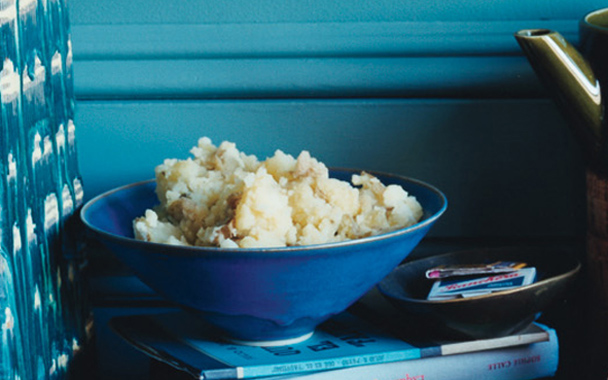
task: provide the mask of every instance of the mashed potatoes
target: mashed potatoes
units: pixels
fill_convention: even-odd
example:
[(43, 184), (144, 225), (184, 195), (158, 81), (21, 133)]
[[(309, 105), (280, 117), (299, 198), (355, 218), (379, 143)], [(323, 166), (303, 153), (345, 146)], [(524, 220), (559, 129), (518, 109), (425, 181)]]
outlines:
[(409, 195), (398, 185), (385, 186), (375, 177), (364, 172), (352, 177), (352, 184), (328, 177), (328, 168), (304, 151), (296, 158), (277, 150), (273, 157), (261, 162), (256, 158), (238, 151), (234, 143), (224, 142), (217, 147), (205, 136), (191, 151), (193, 157), (185, 160), (168, 159), (156, 168), (157, 194), (160, 204), (153, 210), (147, 210), (143, 216), (134, 220), (134, 231), (137, 239), (161, 243), (232, 248), (277, 247), (335, 242), (379, 234), (414, 224), (422, 217), (422, 208), (415, 198)]

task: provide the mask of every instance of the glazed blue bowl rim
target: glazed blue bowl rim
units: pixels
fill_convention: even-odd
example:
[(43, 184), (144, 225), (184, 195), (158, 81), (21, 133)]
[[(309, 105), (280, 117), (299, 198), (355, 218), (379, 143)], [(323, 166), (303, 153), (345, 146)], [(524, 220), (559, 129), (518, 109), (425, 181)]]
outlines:
[(114, 188), (98, 195), (86, 202), (80, 213), (81, 220), (88, 229), (95, 234), (110, 241), (118, 242), (125, 246), (137, 246), (141, 248), (146, 247), (150, 253), (165, 255), (206, 255), (214, 254), (244, 256), (258, 257), (261, 252), (277, 256), (284, 255), (292, 255), (306, 250), (308, 254), (322, 253), (328, 249), (359, 245), (395, 238), (432, 225), (447, 209), (447, 198), (439, 189), (423, 181), (404, 176), (376, 171), (351, 169), (347, 168), (337, 168), (331, 167), (330, 172), (334, 171), (349, 172), (355, 174), (363, 171), (370, 174), (387, 178), (394, 178), (417, 185), (433, 193), (441, 202), (441, 207), (435, 213), (430, 215), (420, 222), (408, 227), (385, 233), (362, 238), (337, 242), (299, 246), (255, 248), (224, 248), (204, 246), (184, 246), (150, 242), (111, 233), (97, 227), (90, 222), (87, 217), (88, 210), (98, 202), (117, 193), (133, 187), (143, 186), (156, 181), (151, 179), (136, 182)]

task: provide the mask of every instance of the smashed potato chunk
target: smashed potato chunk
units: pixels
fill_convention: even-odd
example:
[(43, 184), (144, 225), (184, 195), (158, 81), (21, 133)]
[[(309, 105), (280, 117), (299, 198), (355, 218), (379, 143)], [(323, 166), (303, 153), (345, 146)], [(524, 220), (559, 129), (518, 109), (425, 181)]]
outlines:
[(202, 137), (191, 151), (192, 157), (185, 160), (167, 159), (155, 169), (159, 205), (134, 220), (134, 232), (137, 239), (168, 244), (233, 248), (263, 248), (318, 244), (350, 240), (380, 234), (413, 225), (421, 219), (423, 212), (421, 205), (399, 185), (383, 185), (377, 177), (365, 172), (353, 176), (350, 183), (329, 177), (327, 166), (313, 158), (307, 151), (302, 151), (297, 158), (277, 150), (273, 156), (263, 161), (239, 151), (234, 143), (222, 142), (217, 148), (208, 137)]

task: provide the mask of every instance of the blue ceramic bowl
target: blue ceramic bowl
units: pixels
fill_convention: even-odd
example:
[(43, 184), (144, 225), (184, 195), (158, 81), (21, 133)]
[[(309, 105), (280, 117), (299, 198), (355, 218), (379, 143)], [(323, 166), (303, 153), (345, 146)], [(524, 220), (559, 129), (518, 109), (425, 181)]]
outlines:
[[(410, 253), (446, 209), (447, 203), (445, 196), (437, 189), (420, 181), (392, 175), (373, 173), (385, 184), (399, 184), (420, 202), (424, 211), (423, 219), (413, 226), (377, 236), (342, 242), (298, 247), (255, 249), (227, 249), (204, 247), (186, 247), (140, 241), (133, 238), (132, 221), (158, 203), (154, 181), (141, 182), (121, 187), (98, 196), (87, 203), (81, 211), (81, 218), (93, 237), (99, 240), (117, 255), (144, 283), (167, 299), (199, 315), (222, 330), (232, 341), (251, 342), (262, 345), (302, 340), (311, 335), (317, 325), (337, 313), (343, 311), (381, 280)], [(355, 171), (345, 170), (331, 170), (331, 177), (348, 180)]]

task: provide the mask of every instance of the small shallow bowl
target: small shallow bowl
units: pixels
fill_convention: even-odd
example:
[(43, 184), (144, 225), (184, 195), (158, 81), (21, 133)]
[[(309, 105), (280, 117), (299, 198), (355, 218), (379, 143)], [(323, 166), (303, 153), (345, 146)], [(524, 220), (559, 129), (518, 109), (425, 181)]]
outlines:
[[(445, 196), (437, 189), (420, 181), (393, 175), (374, 173), (384, 184), (399, 184), (420, 202), (424, 211), (423, 219), (413, 226), (377, 236), (337, 243), (295, 247), (259, 249), (230, 249), (174, 246), (136, 240), (133, 236), (132, 221), (158, 203), (154, 181), (141, 182), (121, 187), (98, 196), (88, 202), (81, 211), (81, 218), (91, 235), (112, 250), (144, 283), (167, 299), (200, 316), (222, 330), (227, 338), (237, 342), (264, 345), (286, 344), (307, 339), (319, 323), (344, 310), (374, 286), (407, 256), (446, 209), (447, 203)], [(331, 170), (331, 177), (347, 180), (357, 171), (348, 170)]]
[[(561, 298), (573, 284), (581, 266), (579, 262), (571, 255), (557, 251), (545, 251), (529, 248), (501, 248), (495, 249), (458, 251), (408, 262), (397, 267), (377, 285), (378, 290), (401, 311), (401, 323), (406, 331), (413, 331), (437, 338), (460, 339), (480, 339), (504, 336), (519, 332), (528, 326), (550, 305)], [(522, 261), (537, 269), (537, 280), (532, 284), (514, 289), (473, 297), (448, 300), (427, 300), (426, 298), (434, 281), (425, 278), (425, 270), (440, 265), (487, 263), (498, 261)]]

